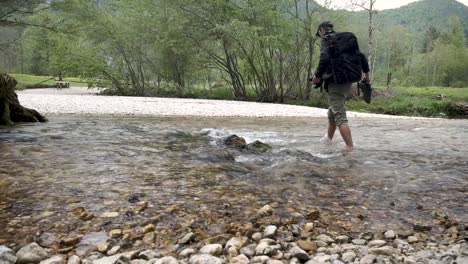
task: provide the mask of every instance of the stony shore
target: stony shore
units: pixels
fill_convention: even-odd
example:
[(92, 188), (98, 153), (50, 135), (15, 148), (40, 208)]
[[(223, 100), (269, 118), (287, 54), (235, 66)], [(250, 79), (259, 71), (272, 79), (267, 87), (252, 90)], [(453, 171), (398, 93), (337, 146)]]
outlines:
[[(18, 93), (20, 102), (26, 107), (35, 109), (41, 113), (46, 114), (93, 114), (116, 115), (133, 115), (168, 116), (202, 116), (225, 117), (235, 116), (240, 117), (326, 117), (327, 110), (318, 108), (291, 105), (233, 101), (193, 99), (167, 98), (132, 97), (102, 96), (96, 96), (99, 90), (75, 87), (67, 89), (35, 89), (20, 91)], [(377, 118), (414, 118), (412, 117), (404, 117), (352, 112), (348, 112), (348, 117)]]
[[(456, 221), (451, 220), (442, 212), (433, 212), (434, 222), (446, 230), (441, 234), (433, 234), (429, 226), (414, 226), (412, 231), (398, 233), (392, 230), (388, 230), (381, 233), (362, 233), (353, 237), (332, 232), (318, 233), (318, 226), (328, 225), (321, 220), (319, 209), (310, 212), (307, 217), (309, 221), (302, 225), (294, 224), (277, 225), (253, 224), (234, 234), (224, 234), (211, 237), (202, 237), (194, 230), (188, 230), (177, 237), (168, 237), (174, 242), (164, 247), (154, 247), (153, 242), (163, 235), (156, 230), (155, 224), (148, 224), (136, 230), (114, 229), (107, 232), (96, 232), (83, 235), (70, 235), (60, 238), (47, 236), (45, 233), (35, 239), (36, 241), (24, 246), (10, 245), (15, 250), (0, 245), (0, 264), (24, 264), (28, 263), (51, 264), (78, 264), (83, 263), (102, 264), (210, 264), (235, 263), (239, 264), (258, 263), (274, 264), (293, 263), (317, 264), (324, 263), (340, 264), (345, 263), (359, 263), (363, 264), (380, 263), (403, 263), (407, 264), (426, 263), (434, 264), (451, 263), (463, 264), (468, 262), (467, 228)], [(270, 205), (266, 205), (257, 211), (258, 219), (267, 218), (275, 213)]]

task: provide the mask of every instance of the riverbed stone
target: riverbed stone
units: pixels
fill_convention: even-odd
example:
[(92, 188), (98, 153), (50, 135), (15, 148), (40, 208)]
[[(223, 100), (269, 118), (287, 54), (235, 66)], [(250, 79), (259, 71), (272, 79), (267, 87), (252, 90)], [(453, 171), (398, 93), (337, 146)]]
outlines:
[(189, 260), (189, 264), (223, 264), (226, 262), (222, 259), (208, 254), (196, 254), (198, 255), (193, 255)]
[(270, 261), (270, 257), (266, 256), (257, 256), (253, 258), (252, 259), (250, 263), (266, 263), (269, 259)]
[(306, 223), (304, 226), (304, 231), (308, 232), (312, 232), (313, 231), (315, 226), (313, 222), (308, 222), (310, 223)]
[(370, 247), (380, 247), (385, 245), (386, 243), (386, 241), (382, 240), (373, 240), (369, 242), (368, 245)]
[(267, 260), (266, 264), (284, 264), (284, 262), (280, 260), (274, 259), (270, 259), (268, 260)]
[(396, 234), (393, 230), (389, 230), (384, 233), (384, 237), (387, 239), (394, 239), (396, 238)]
[(347, 252), (346, 252), (343, 254), (341, 259), (346, 263), (350, 263), (354, 261), (355, 260), (357, 256), (356, 253), (355, 253), (351, 251)]
[(190, 248), (187, 248), (183, 250), (179, 253), (179, 256), (182, 258), (187, 258), (192, 255), (195, 254), (196, 251), (194, 249)]
[(240, 249), (240, 253), (250, 258), (254, 256), (255, 254), (255, 245), (251, 245), (244, 247)]
[(68, 258), (67, 264), (81, 264), (81, 260), (78, 256), (74, 255), (72, 255), (72, 256)]
[(270, 205), (266, 205), (264, 206), (257, 211), (257, 214), (261, 216), (265, 216), (270, 215), (273, 213), (273, 209)]
[(14, 251), (11, 249), (5, 246), (0, 246), (0, 264), (12, 264), (16, 263), (17, 259), (17, 257)]
[(195, 236), (196, 235), (192, 232), (190, 232), (186, 234), (179, 239), (178, 243), (181, 244), (186, 244), (193, 240)]
[(118, 238), (122, 237), (123, 233), (124, 232), (120, 229), (114, 229), (109, 232), (109, 236), (112, 238)]
[(238, 256), (233, 258), (230, 260), (230, 264), (249, 264), (250, 261), (248, 257), (242, 254)]
[(43, 260), (47, 258), (48, 254), (46, 250), (38, 245), (38, 244), (34, 242), (20, 249), (17, 253), (17, 262), (18, 264), (29, 263), (38, 263)]
[(131, 259), (130, 264), (147, 264), (148, 262), (148, 261), (140, 259), (134, 259), (136, 260), (132, 260)]
[(223, 248), (221, 244), (209, 244), (204, 246), (200, 249), (200, 253), (205, 254), (207, 254), (215, 256), (219, 256), (222, 254), (223, 250)]
[(179, 261), (175, 258), (171, 256), (167, 256), (157, 260), (157, 261), (154, 262), (154, 264), (179, 264)]
[(328, 244), (334, 243), (335, 241), (335, 240), (331, 238), (331, 237), (327, 235), (321, 234), (322, 235), (318, 235), (316, 238), (316, 240), (322, 241)]
[(375, 255), (371, 254), (370, 254), (368, 255), (367, 255), (362, 258), (361, 259), (359, 263), (362, 264), (373, 264), (376, 260), (377, 257)]
[(46, 259), (40, 262), (40, 264), (65, 264), (66, 262), (66, 256), (62, 255), (57, 255), (47, 259)]
[(312, 241), (308, 240), (301, 240), (297, 241), (297, 246), (306, 251), (310, 251), (315, 252), (317, 249), (318, 248), (316, 243)]
[(148, 250), (150, 249), (142, 251), (138, 254), (138, 258), (146, 260), (148, 260), (160, 257), (160, 254), (157, 252), (153, 250)]
[(248, 240), (248, 238), (246, 237), (233, 237), (226, 243), (225, 248), (225, 249), (229, 249), (230, 247), (234, 247), (238, 249), (242, 248), (246, 243)]
[(297, 258), (303, 261), (305, 261), (309, 260), (309, 255), (302, 249), (297, 246), (293, 246), (289, 251), (292, 257)]
[(409, 241), (407, 242), (411, 244), (419, 242), (419, 239), (415, 236), (409, 236), (407, 240)]
[(342, 235), (343, 236), (339, 236), (335, 238), (335, 240), (336, 242), (341, 244), (348, 243), (348, 242), (350, 238), (348, 236)]
[(110, 256), (117, 254), (121, 248), (120, 246), (115, 246), (113, 247), (109, 250), (107, 251), (107, 255)]
[(129, 264), (130, 262), (130, 258), (127, 256), (123, 254), (119, 254), (117, 255), (112, 256), (96, 259), (98, 260), (94, 260), (89, 264)]
[(252, 240), (256, 241), (257, 242), (261, 240), (262, 238), (262, 233), (258, 232), (257, 232), (253, 234), (252, 235)]
[(271, 238), (275, 237), (277, 229), (278, 228), (274, 225), (270, 225), (266, 227), (263, 234), (263, 237), (270, 238)]
[(361, 246), (366, 245), (367, 241), (363, 239), (353, 239), (352, 242), (354, 245), (359, 245)]
[(384, 247), (373, 248), (369, 248), (369, 250), (368, 250), (370, 254), (379, 255), (383, 255), (390, 256), (395, 253), (395, 249), (392, 247), (388, 246), (384, 246)]

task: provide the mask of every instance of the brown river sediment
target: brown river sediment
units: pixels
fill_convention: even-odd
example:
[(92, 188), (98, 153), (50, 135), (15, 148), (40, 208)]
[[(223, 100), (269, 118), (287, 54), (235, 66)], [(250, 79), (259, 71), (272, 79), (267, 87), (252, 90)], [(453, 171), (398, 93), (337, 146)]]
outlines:
[[(453, 218), (466, 223), (468, 218), (468, 120), (355, 119), (352, 124), (353, 132), (357, 147), (352, 155), (343, 155), (341, 142), (329, 147), (321, 145), (318, 140), (323, 136), (326, 122), (325, 118), (252, 118), (112, 117), (56, 115), (46, 124), (26, 124), (0, 130), (0, 244), (21, 243), (45, 232), (59, 237), (71, 234), (80, 235), (98, 231), (108, 231), (116, 228), (131, 229), (154, 223), (157, 228), (170, 230), (174, 236), (187, 227), (199, 229), (211, 235), (233, 232), (254, 221), (258, 209), (267, 204), (272, 205), (276, 212), (270, 221), (284, 223), (304, 223), (308, 212), (318, 207), (328, 229), (352, 234), (365, 231), (406, 230), (417, 224), (433, 226), (436, 233), (439, 227), (433, 225), (431, 213), (435, 209), (444, 211)], [(235, 133), (250, 142), (258, 139), (273, 146), (272, 152), (256, 153), (228, 148), (222, 144), (222, 138)], [(141, 211), (137, 209), (139, 202), (148, 202), (148, 207)], [(92, 216), (87, 219), (79, 214), (84, 211)]]

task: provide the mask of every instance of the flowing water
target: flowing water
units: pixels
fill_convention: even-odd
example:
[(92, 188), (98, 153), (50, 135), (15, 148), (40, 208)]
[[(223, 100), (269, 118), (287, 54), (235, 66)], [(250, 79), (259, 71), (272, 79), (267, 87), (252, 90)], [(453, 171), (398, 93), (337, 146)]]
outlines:
[[(186, 227), (197, 227), (212, 235), (230, 231), (234, 223), (245, 224), (253, 221), (258, 209), (267, 204), (274, 206), (276, 222), (293, 222), (301, 224), (306, 220), (304, 216), (313, 208), (318, 207), (322, 216), (329, 224), (329, 230), (351, 233), (366, 231), (401, 230), (412, 229), (414, 224), (432, 225), (430, 212), (436, 208), (447, 212), (451, 217), (468, 222), (468, 122), (464, 120), (354, 119), (352, 126), (357, 147), (353, 154), (342, 153), (343, 144), (339, 142), (331, 146), (324, 146), (319, 143), (327, 120), (320, 118), (198, 118), (164, 117), (86, 117), (57, 115), (46, 124), (26, 124), (0, 130), (0, 244), (20, 241), (43, 232), (54, 234), (85, 234), (95, 231), (108, 231), (114, 228), (132, 228), (152, 222), (157, 224), (157, 228), (180, 230)], [(221, 139), (235, 133), (250, 142), (257, 140), (273, 145), (272, 151), (265, 153), (241, 151), (224, 146)], [(76, 210), (85, 210), (96, 217), (86, 221), (76, 217)], [(140, 214), (134, 211), (137, 201), (148, 201), (149, 207)]]

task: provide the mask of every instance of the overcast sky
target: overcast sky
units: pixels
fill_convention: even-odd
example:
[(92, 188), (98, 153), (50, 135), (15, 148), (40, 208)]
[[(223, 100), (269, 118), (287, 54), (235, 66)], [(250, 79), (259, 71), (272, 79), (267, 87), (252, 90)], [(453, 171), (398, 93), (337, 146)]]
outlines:
[[(379, 10), (397, 8), (401, 6), (406, 5), (412, 2), (416, 2), (416, 0), (394, 0), (390, 1), (386, 0), (377, 0), (376, 3), (376, 9)], [(318, 0), (318, 2), (323, 4), (325, 2), (331, 2), (331, 6), (335, 8), (343, 8), (350, 9), (350, 0)], [(457, 0), (457, 1), (462, 3), (468, 6), (468, 0)], [(354, 0), (357, 1), (362, 2), (365, 0)]]

